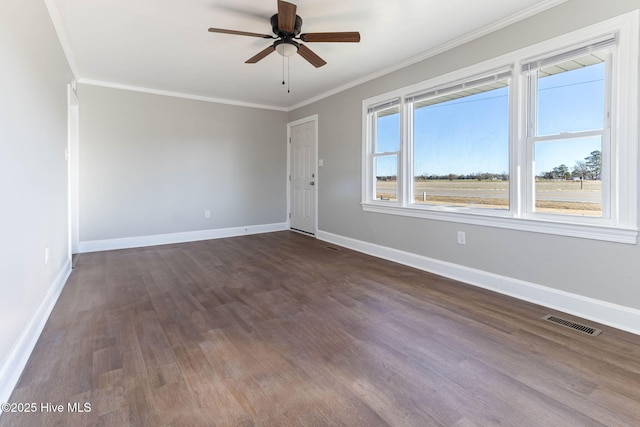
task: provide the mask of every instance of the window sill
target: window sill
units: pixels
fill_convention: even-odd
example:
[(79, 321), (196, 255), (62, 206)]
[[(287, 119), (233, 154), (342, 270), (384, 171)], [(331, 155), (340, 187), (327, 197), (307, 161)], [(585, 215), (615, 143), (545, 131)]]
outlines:
[(442, 209), (406, 207), (369, 203), (361, 203), (363, 211), (418, 218), (484, 226), (555, 235), (628, 244), (637, 244), (638, 229), (563, 222), (539, 219), (517, 218), (510, 216), (508, 211), (500, 212), (494, 211), (483, 213), (476, 210), (468, 212), (450, 211)]

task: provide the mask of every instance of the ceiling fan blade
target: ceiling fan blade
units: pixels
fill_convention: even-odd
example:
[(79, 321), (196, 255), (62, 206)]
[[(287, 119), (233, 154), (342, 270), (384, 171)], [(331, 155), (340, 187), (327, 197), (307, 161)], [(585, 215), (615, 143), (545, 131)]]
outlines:
[(294, 4), (286, 2), (287, 1), (278, 0), (278, 27), (282, 32), (287, 33), (293, 33), (295, 27), (297, 6)]
[(317, 68), (321, 67), (327, 63), (311, 50), (304, 45), (300, 44), (298, 49), (298, 53), (305, 59), (315, 67)]
[(249, 32), (232, 30), (216, 28), (209, 28), (208, 30), (209, 32), (229, 34), (255, 37), (264, 38), (270, 38), (268, 39), (275, 38), (271, 35)]
[(300, 37), (301, 40), (307, 42), (352, 42), (356, 43), (360, 41), (360, 32), (321, 32), (319, 33), (309, 33), (301, 34)]
[(261, 60), (267, 56), (271, 53), (275, 51), (275, 47), (272, 45), (266, 48), (251, 58), (244, 62), (247, 63), (256, 63)]

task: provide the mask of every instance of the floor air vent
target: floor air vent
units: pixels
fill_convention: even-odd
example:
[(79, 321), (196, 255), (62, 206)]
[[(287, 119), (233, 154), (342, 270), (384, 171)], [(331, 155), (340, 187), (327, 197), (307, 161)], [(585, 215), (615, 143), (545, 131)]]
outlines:
[(602, 333), (602, 330), (577, 323), (564, 319), (551, 315), (547, 315), (542, 318), (545, 320), (580, 332), (592, 336), (597, 336)]
[(334, 247), (328, 246), (326, 248), (334, 251), (338, 251), (338, 249)]

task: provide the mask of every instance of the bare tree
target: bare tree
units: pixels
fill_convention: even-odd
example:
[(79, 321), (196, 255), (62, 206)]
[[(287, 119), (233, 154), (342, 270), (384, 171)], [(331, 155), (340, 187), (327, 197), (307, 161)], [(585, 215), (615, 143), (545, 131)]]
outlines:
[(577, 161), (574, 167), (572, 172), (573, 176), (578, 177), (579, 177), (584, 180), (589, 174), (589, 170), (587, 165), (585, 161)]

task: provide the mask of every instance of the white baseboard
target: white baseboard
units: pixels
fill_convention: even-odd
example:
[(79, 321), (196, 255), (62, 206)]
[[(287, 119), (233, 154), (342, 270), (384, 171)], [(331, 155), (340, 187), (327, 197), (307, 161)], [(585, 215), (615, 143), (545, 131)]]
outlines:
[(196, 231), (165, 234), (112, 239), (87, 241), (81, 241), (79, 244), (79, 252), (82, 253), (102, 251), (122, 249), (142, 247), (198, 241), (232, 237), (271, 232), (287, 230), (289, 225), (286, 223), (279, 223), (256, 225), (219, 229), (202, 230)]
[(32, 352), (67, 280), (71, 272), (71, 261), (69, 260), (62, 268), (54, 280), (34, 315), (20, 336), (10, 353), (4, 365), (0, 367), (0, 403), (8, 402), (12, 393), (16, 386)]
[(322, 231), (318, 231), (315, 235), (318, 239), (342, 246), (370, 255), (419, 269), (510, 296), (593, 321), (635, 334), (640, 335), (640, 310), (603, 301), (496, 274), (459, 265), (399, 250), (354, 239)]

